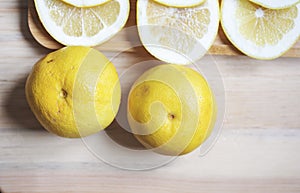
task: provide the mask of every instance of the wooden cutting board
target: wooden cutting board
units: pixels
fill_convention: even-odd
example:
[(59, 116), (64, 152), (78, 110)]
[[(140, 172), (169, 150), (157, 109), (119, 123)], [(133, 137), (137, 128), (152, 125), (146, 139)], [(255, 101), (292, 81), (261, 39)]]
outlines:
[[(33, 36), (36, 40), (38, 42), (45, 47), (51, 49), (58, 49), (64, 46), (52, 38), (47, 32), (41, 23), (39, 19), (36, 11), (34, 5), (33, 0), (29, 0), (28, 7), (28, 22), (29, 28)], [(220, 26), (218, 35), (214, 43), (210, 49), (208, 53), (215, 55), (244, 55), (240, 51), (235, 48), (229, 41), (224, 34), (224, 33)], [(132, 40), (127, 35), (123, 33), (119, 33), (119, 34), (110, 40), (96, 47), (98, 49), (102, 51), (122, 51), (130, 46)], [(135, 18), (136, 12), (136, 0), (131, 0), (131, 6), (130, 15), (127, 23), (125, 27), (135, 26), (136, 24)], [(283, 55), (283, 57), (300, 57), (300, 41), (298, 41), (290, 50)], [(135, 39), (137, 36), (137, 34), (134, 34)]]

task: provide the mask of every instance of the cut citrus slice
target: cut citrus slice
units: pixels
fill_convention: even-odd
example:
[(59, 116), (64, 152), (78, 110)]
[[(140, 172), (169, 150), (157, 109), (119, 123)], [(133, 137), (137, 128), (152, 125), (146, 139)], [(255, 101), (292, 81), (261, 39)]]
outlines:
[(266, 8), (275, 9), (280, 9), (290, 7), (300, 2), (299, 0), (249, 0), (252, 2), (262, 6)]
[(298, 39), (300, 35), (300, 4), (298, 4), (289, 8), (276, 10), (267, 9), (246, 0), (222, 0), (221, 17), (221, 23), (225, 33), (229, 40), (243, 53), (251, 57), (259, 59), (273, 59), (278, 57), (285, 53)]
[(81, 8), (73, 6), (59, 0), (35, 0), (35, 5), (41, 22), (49, 34), (56, 40), (62, 44), (67, 45), (95, 46), (109, 39), (122, 29), (127, 21), (129, 13), (129, 0), (112, 0), (106, 3), (97, 6), (86, 8)]
[(141, 41), (147, 50), (154, 56), (159, 59), (168, 63), (179, 64), (189, 64), (201, 58), (211, 46), (217, 34), (219, 21), (219, 7), (218, 0), (209, 0), (199, 6), (191, 8), (174, 8), (161, 5), (151, 0), (137, 0), (137, 21), (139, 34)]
[(71, 5), (78, 7), (90, 7), (100, 5), (109, 1), (110, 0), (60, 0)]
[(163, 5), (173, 7), (179, 7), (183, 8), (192, 7), (199, 5), (205, 1), (206, 0), (153, 0)]

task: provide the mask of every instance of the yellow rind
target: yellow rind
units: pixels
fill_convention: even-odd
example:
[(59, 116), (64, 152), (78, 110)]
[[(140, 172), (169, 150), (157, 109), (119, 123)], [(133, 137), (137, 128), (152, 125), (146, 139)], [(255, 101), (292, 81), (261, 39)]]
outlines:
[[(128, 103), (128, 118), (131, 128), (134, 132), (138, 130), (143, 131), (150, 131), (150, 134), (145, 134), (141, 135), (135, 134), (135, 137), (147, 148), (161, 154), (174, 156), (186, 154), (194, 150), (206, 140), (212, 131), (216, 118), (217, 107), (214, 96), (205, 79), (197, 72), (189, 68), (172, 64), (166, 64), (154, 68), (141, 76), (133, 85), (129, 94)], [(166, 97), (173, 93), (172, 101), (167, 101), (163, 98), (157, 97), (154, 91), (157, 91), (157, 89), (161, 89), (167, 92)], [(188, 121), (182, 118), (188, 114), (183, 115), (183, 114), (188, 112), (189, 117), (188, 120), (194, 125), (191, 131), (185, 127), (176, 127)], [(149, 90), (146, 99), (146, 106), (142, 108), (140, 104), (144, 99), (141, 91), (145, 90), (146, 92), (150, 88), (154, 89), (154, 85), (159, 86), (159, 87), (154, 90)], [(164, 106), (164, 110), (156, 108), (156, 111), (150, 108), (153, 103), (148, 104), (149, 100), (155, 102), (160, 101)], [(164, 70), (168, 70), (169, 74), (171, 69), (178, 72), (172, 72), (172, 77), (160, 77)], [(187, 89), (192, 88), (188, 92), (180, 90), (176, 90), (176, 85), (179, 88), (185, 85)], [(190, 99), (195, 101), (191, 103), (180, 97), (188, 94)], [(171, 121), (166, 117), (168, 113), (174, 113), (175, 119)], [(181, 105), (185, 104), (189, 106), (186, 110), (185, 107), (176, 105), (178, 101), (174, 99), (178, 99)], [(184, 140), (180, 137), (184, 130)], [(136, 125), (135, 121), (144, 124), (142, 125)], [(195, 102), (196, 108), (190, 107)], [(194, 114), (199, 119), (193, 119)], [(129, 109), (131, 105), (133, 109)], [(173, 79), (177, 81), (172, 82)], [(196, 109), (198, 109), (198, 115), (197, 113)], [(160, 118), (165, 117), (164, 120)], [(184, 80), (183, 82), (179, 80)], [(142, 87), (148, 85), (144, 88)], [(148, 96), (152, 94), (153, 96)], [(153, 116), (155, 120), (153, 121)]]
[(50, 132), (62, 137), (73, 138), (78, 138), (88, 136), (106, 128), (113, 120), (119, 108), (121, 93), (118, 75), (114, 66), (104, 55), (94, 49), (87, 47), (80, 47), (66, 47), (49, 54), (36, 63), (33, 68), (27, 79), (25, 89), (26, 98), (32, 111), (43, 127)]

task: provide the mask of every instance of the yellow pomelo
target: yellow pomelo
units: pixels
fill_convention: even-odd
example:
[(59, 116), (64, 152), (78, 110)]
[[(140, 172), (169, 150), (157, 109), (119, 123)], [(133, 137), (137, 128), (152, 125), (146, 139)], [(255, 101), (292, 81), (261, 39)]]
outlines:
[(215, 122), (216, 112), (216, 106), (213, 93), (205, 79), (197, 72), (189, 68), (182, 66), (170, 64), (166, 64), (152, 68), (143, 74), (133, 85), (129, 94), (128, 103), (128, 120), (131, 128), (137, 139), (147, 148), (152, 149), (157, 153), (176, 156), (185, 154), (191, 152), (204, 142), (211, 132)]
[(296, 43), (300, 36), (300, 3), (291, 7), (283, 9), (268, 9), (253, 3), (247, 0), (223, 0), (221, 10), (221, 23), (224, 31), (230, 42), (243, 53), (251, 57), (258, 59), (273, 59), (281, 56)]
[(102, 43), (113, 37), (116, 34), (123, 28), (128, 18), (130, 5), (129, 4), (129, 0), (111, 0), (102, 4), (91, 7), (77, 7), (64, 2), (60, 0), (34, 0), (36, 9), (41, 22), (49, 34), (57, 41), (64, 45), (73, 46), (94, 46)]
[(73, 138), (82, 137), (93, 134), (106, 128), (113, 120), (118, 110), (120, 102), (120, 86), (117, 72), (113, 64), (102, 54), (94, 49), (86, 47), (65, 47), (48, 55), (35, 64), (26, 82), (26, 96), (31, 109), (44, 128), (53, 133), (63, 137)]

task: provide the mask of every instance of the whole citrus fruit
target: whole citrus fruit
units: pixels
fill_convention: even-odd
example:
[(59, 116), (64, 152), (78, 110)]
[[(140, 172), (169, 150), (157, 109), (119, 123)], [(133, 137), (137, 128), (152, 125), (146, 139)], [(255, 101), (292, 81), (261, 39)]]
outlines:
[(36, 117), (46, 130), (63, 137), (74, 138), (82, 137), (93, 134), (106, 128), (113, 120), (119, 108), (121, 93), (118, 75), (114, 66), (103, 54), (94, 49), (86, 47), (65, 47), (48, 55), (35, 64), (26, 82), (26, 95), (28, 103)]
[(216, 106), (213, 93), (203, 76), (190, 68), (177, 65), (167, 64), (152, 68), (144, 73), (133, 85), (129, 94), (128, 103), (128, 120), (131, 128), (137, 139), (146, 147), (155, 151), (155, 152), (167, 155), (182, 155), (191, 152), (204, 142), (211, 132), (214, 125), (216, 113)]

